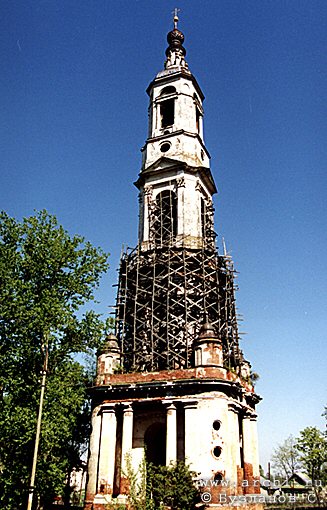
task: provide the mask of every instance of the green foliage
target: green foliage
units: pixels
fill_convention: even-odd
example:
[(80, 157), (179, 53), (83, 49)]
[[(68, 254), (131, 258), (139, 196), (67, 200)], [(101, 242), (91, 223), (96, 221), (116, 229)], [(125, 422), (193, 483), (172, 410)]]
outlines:
[(323, 485), (325, 485), (327, 481), (325, 468), (327, 460), (327, 439), (326, 434), (322, 433), (317, 427), (307, 427), (301, 432), (297, 441), (296, 448), (299, 452), (302, 461), (307, 473), (313, 482), (313, 488), (318, 502), (321, 502), (323, 498)]
[(256, 382), (260, 379), (260, 375), (256, 372), (251, 372), (250, 375), (250, 381), (251, 381), (254, 386)]
[(129, 507), (133, 510), (152, 510), (153, 507), (147, 496), (147, 463), (144, 456), (137, 472), (135, 472), (132, 466), (131, 456), (128, 453), (126, 456), (126, 473), (122, 474), (127, 478), (129, 486), (129, 494), (128, 499)]
[(147, 468), (147, 496), (149, 500), (153, 502), (152, 508), (156, 510), (165, 506), (169, 507), (173, 510), (192, 510), (198, 500), (199, 491), (195, 486), (193, 480), (195, 473), (191, 472), (186, 464), (182, 462), (178, 462), (169, 466), (156, 466), (149, 464)]
[(272, 459), (272, 464), (276, 474), (287, 480), (287, 479), (293, 475), (295, 471), (301, 468), (300, 454), (296, 448), (296, 440), (291, 434), (284, 442), (276, 447), (273, 452)]
[(36, 422), (40, 391), (40, 373), (43, 366), (45, 336), (49, 342), (49, 360), (36, 483), (36, 491), (41, 504), (50, 502), (55, 494), (62, 493), (66, 477), (73, 467), (78, 467), (89, 425), (86, 389), (90, 381), (90, 375), (76, 359), (76, 353), (87, 353), (98, 346), (103, 334), (104, 326), (98, 315), (87, 311), (82, 317), (79, 313), (80, 307), (94, 298), (93, 293), (99, 282), (102, 272), (107, 269), (107, 255), (99, 249), (93, 247), (80, 236), (71, 237), (57, 222), (55, 218), (44, 211), (18, 222), (4, 213), (0, 214), (0, 445), (0, 507), (12, 510), (24, 507), (27, 496), (34, 445)]
[(317, 427), (306, 427), (300, 434), (299, 438), (297, 438), (296, 448), (300, 454), (300, 457), (306, 470), (312, 481), (323, 481), (324, 473), (323, 467), (327, 460), (327, 441), (326, 434), (322, 433)]
[(130, 456), (126, 456), (126, 473), (124, 473), (129, 483), (129, 490), (128, 505), (131, 510), (158, 510), (166, 507), (172, 510), (192, 510), (199, 499), (199, 491), (195, 486), (193, 480), (195, 475), (184, 462), (173, 463), (169, 466), (156, 466), (143, 459), (138, 471), (136, 473), (132, 468)]

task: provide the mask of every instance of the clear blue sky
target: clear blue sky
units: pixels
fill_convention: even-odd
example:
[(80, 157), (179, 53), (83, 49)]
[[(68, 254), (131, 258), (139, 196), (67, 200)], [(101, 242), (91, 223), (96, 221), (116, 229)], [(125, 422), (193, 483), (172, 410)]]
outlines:
[[(205, 94), (205, 140), (212, 157), (212, 170), (219, 192), (215, 199), (218, 246), (223, 235), (239, 272), (238, 308), (244, 317), (241, 330), (247, 333), (243, 341), (244, 351), (261, 377), (256, 389), (265, 398), (258, 407), (261, 461), (266, 464), (273, 446), (308, 425), (325, 426), (321, 414), (327, 401), (326, 386), (327, 277), (326, 266), (326, 180), (327, 4), (325, 0), (178, 0), (180, 27), (184, 33), (187, 59)], [(17, 218), (33, 214), (33, 210), (48, 209), (72, 234), (79, 233), (111, 253), (111, 269), (101, 287), (97, 309), (105, 313), (114, 302), (114, 284), (122, 242), (132, 247), (137, 243), (138, 201), (134, 185), (141, 165), (140, 149), (146, 137), (148, 100), (144, 90), (163, 65), (167, 33), (171, 28), (171, 12), (176, 5), (173, 1), (128, 0), (2, 0), (0, 25), (1, 71), (1, 144), (0, 207)]]

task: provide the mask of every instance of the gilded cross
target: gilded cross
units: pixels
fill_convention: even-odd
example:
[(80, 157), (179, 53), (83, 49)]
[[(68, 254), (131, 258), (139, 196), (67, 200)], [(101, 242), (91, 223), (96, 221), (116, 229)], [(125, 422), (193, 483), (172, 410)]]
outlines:
[(177, 29), (177, 25), (179, 20), (178, 14), (180, 11), (180, 9), (179, 8), (175, 8), (173, 12), (172, 10), (174, 25), (174, 29)]

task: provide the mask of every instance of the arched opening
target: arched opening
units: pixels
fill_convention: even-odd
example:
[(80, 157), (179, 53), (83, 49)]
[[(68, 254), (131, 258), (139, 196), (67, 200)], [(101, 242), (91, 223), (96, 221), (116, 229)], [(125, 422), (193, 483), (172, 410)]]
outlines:
[(175, 106), (175, 101), (172, 97), (172, 99), (167, 99), (161, 102), (160, 105), (161, 127), (162, 128), (166, 128), (173, 125), (174, 124)]
[(165, 424), (157, 422), (149, 426), (146, 431), (144, 436), (144, 440), (146, 452), (146, 460), (152, 463), (157, 466), (164, 465), (166, 464), (166, 429)]
[(160, 245), (169, 243), (175, 239), (177, 232), (177, 198), (175, 193), (170, 190), (165, 190), (157, 195), (156, 200), (156, 206), (157, 204), (155, 219), (153, 227), (154, 227), (154, 235), (156, 244)]
[(160, 96), (176, 93), (176, 90), (174, 86), (167, 86), (163, 88), (160, 93)]

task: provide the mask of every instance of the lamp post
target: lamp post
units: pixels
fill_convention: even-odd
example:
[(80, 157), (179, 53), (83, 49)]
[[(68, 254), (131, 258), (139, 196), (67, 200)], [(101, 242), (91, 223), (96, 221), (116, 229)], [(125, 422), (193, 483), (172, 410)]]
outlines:
[(42, 415), (45, 389), (46, 382), (46, 378), (48, 366), (48, 335), (45, 335), (45, 341), (43, 345), (44, 355), (44, 359), (41, 382), (41, 389), (39, 405), (36, 433), (34, 451), (30, 482), (29, 493), (28, 497), (27, 510), (31, 510), (32, 508), (33, 499), (35, 487), (34, 488), (36, 469), (37, 461), (40, 438)]

